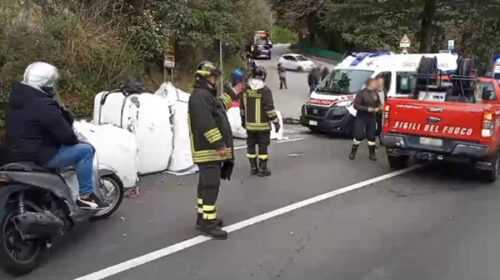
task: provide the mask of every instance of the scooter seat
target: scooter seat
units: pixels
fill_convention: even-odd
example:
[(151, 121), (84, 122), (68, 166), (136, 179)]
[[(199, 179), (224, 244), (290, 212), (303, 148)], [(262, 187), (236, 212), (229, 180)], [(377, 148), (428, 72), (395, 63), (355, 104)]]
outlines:
[(42, 167), (32, 162), (16, 162), (12, 163), (9, 163), (0, 167), (0, 171), (9, 171), (28, 172), (51, 172), (51, 170)]

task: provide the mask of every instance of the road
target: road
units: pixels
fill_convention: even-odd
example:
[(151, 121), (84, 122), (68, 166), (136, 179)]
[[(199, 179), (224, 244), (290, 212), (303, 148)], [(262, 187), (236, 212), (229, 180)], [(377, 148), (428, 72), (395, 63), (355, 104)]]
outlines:
[[(271, 145), (271, 168), (274, 176), (266, 178), (251, 177), (243, 146), (236, 151), (236, 167), (232, 182), (223, 182), (218, 209), (231, 233), (227, 241), (216, 241), (201, 237), (194, 228), (196, 176), (178, 177), (162, 174), (143, 177), (140, 183), (142, 192), (138, 199), (126, 199), (122, 208), (110, 219), (83, 225), (72, 234), (58, 240), (44, 259), (39, 269), (19, 279), (76, 279), (85, 280), (108, 279), (155, 280), (159, 279), (186, 280), (256, 279), (325, 280), (389, 280), (412, 279), (495, 280), (500, 278), (500, 241), (500, 189), (498, 184), (485, 184), (465, 166), (447, 165), (414, 166), (414, 170), (390, 171), (382, 150), (378, 149), (379, 162), (369, 162), (366, 148), (362, 147), (355, 162), (347, 159), (351, 141), (312, 134), (296, 126), (287, 126), (289, 140)], [(294, 73), (289, 75), (290, 89), (285, 92), (278, 91), (273, 76), (275, 61), (265, 62), (270, 74), (268, 81), (275, 94), (276, 105), (289, 117), (296, 113), (305, 97), (302, 84), (306, 74)], [(1, 273), (0, 279), (15, 279)], [(285, 50), (275, 49), (275, 54)]]

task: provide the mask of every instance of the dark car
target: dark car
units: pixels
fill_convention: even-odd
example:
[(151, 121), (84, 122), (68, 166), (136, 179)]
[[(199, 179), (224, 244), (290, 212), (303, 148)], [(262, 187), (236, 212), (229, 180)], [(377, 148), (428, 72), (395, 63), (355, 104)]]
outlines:
[(356, 93), (363, 87), (366, 81), (373, 73), (373, 71), (357, 70), (343, 70), (337, 69), (332, 72), (316, 89), (310, 96), (309, 100), (302, 106), (300, 121), (301, 125), (309, 128), (313, 131), (323, 132), (329, 134), (351, 135), (353, 124), (354, 116), (349, 112)]

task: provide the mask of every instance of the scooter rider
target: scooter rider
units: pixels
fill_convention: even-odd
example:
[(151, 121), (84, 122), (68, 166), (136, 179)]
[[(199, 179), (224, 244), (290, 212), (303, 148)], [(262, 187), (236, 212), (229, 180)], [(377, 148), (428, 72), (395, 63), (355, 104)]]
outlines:
[[(280, 126), (274, 104), (271, 90), (265, 85), (265, 81), (267, 74), (265, 69), (261, 66), (257, 66), (252, 73), (252, 77), (249, 81), (247, 87), (244, 91), (240, 105), (241, 116), (243, 125), (247, 131), (247, 155), (249, 159), (251, 168), (251, 175), (258, 175), (262, 177), (271, 175), (268, 165), (268, 147), (270, 144), (270, 139), (271, 121), (275, 126), (276, 133), (280, 130)], [(257, 155), (256, 146), (260, 149)]]
[(381, 101), (377, 92), (377, 82), (373, 79), (369, 79), (366, 84), (366, 87), (356, 94), (354, 102), (354, 107), (357, 111), (354, 126), (354, 136), (352, 148), (349, 158), (354, 161), (359, 144), (366, 138), (368, 140), (369, 154), (369, 160), (377, 161), (375, 152), (376, 138), (376, 114), (381, 110)]
[(232, 90), (227, 90), (217, 99), (217, 82), (221, 72), (212, 62), (204, 61), (197, 67), (194, 90), (189, 99), (189, 119), (193, 161), (199, 166), (198, 201), (198, 212), (196, 225), (203, 233), (218, 239), (227, 239), (227, 232), (221, 229), (223, 222), (217, 218), (216, 205), (221, 179), (230, 179), (233, 166), (233, 141), (231, 129), (226, 113), (232, 102), (244, 88), (240, 85), (236, 85)]
[(75, 168), (80, 189), (80, 194), (76, 202), (79, 207), (89, 209), (104, 208), (109, 206), (94, 194), (93, 166), (94, 148), (88, 144), (79, 143), (77, 137), (72, 128), (74, 117), (55, 99), (55, 90), (59, 75), (57, 68), (45, 62), (35, 62), (26, 68), (23, 81), (14, 86), (11, 93), (8, 107), (6, 125), (6, 146), (10, 162), (33, 162), (47, 168), (54, 169), (67, 167), (71, 166)]

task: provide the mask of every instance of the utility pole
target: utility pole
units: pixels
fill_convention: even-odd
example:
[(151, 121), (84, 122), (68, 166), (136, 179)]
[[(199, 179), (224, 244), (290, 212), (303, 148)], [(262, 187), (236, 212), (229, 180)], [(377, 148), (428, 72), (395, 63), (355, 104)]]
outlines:
[(223, 91), (223, 86), (224, 81), (223, 76), (223, 50), (222, 41), (221, 39), (219, 43), (220, 61), (220, 65), (221, 75), (220, 79), (221, 79), (220, 84), (221, 90), (220, 92), (222, 95)]

